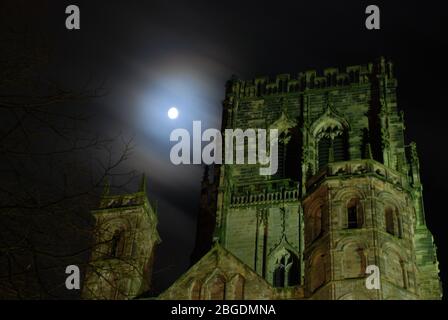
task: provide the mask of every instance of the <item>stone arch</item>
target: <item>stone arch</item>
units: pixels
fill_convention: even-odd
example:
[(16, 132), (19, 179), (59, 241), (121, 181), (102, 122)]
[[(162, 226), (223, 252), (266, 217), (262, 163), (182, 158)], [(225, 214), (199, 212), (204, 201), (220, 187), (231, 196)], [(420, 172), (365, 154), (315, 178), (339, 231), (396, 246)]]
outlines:
[(286, 178), (296, 179), (300, 173), (297, 164), (300, 160), (300, 150), (297, 149), (301, 142), (301, 138), (300, 131), (297, 125), (297, 120), (290, 119), (285, 109), (278, 119), (269, 126), (269, 129), (278, 129), (278, 170), (276, 176)]
[(122, 229), (126, 231), (131, 229), (131, 224), (128, 220), (120, 218), (113, 218), (115, 219), (108, 220), (101, 224), (101, 230), (100, 232), (104, 235), (112, 234), (118, 229)]
[(201, 299), (201, 295), (202, 283), (201, 281), (197, 279), (193, 279), (190, 284), (189, 291), (189, 299), (192, 300), (199, 300)]
[(367, 260), (366, 256), (365, 247), (354, 241), (348, 242), (343, 246), (342, 253), (342, 262), (343, 268), (342, 274), (344, 278), (355, 278), (364, 277), (366, 268)]
[(384, 242), (381, 248), (381, 249), (383, 253), (392, 252), (396, 254), (401, 258), (403, 258), (401, 254), (400, 255), (401, 250), (400, 246), (395, 242), (391, 241), (387, 242)]
[(402, 288), (408, 288), (406, 261), (400, 253), (400, 248), (396, 244), (390, 243), (386, 243), (382, 249), (383, 254), (382, 254), (384, 266), (384, 273), (386, 278), (393, 283), (398, 286)]
[(324, 210), (325, 201), (321, 198), (317, 198), (319, 199), (314, 200), (310, 205), (306, 207), (305, 218), (305, 242), (308, 244), (312, 242), (320, 236), (324, 231), (325, 218), (326, 218)]
[(396, 236), (400, 238), (402, 237), (402, 218), (397, 208), (392, 205), (385, 205), (384, 209), (385, 229), (387, 233)]
[(348, 132), (350, 128), (349, 123), (344, 118), (339, 115), (328, 105), (326, 111), (312, 124), (310, 128), (312, 144), (314, 148), (316, 157), (314, 161), (317, 167), (320, 168), (331, 162), (345, 161), (348, 160)]
[(342, 252), (345, 248), (347, 246), (353, 244), (355, 244), (360, 247), (365, 249), (368, 248), (368, 243), (366, 240), (356, 237), (351, 236), (349, 237), (344, 237), (339, 240), (335, 243), (335, 249), (336, 251), (340, 251)]
[(327, 105), (326, 111), (317, 119), (313, 123), (310, 127), (311, 134), (315, 137), (321, 133), (326, 131), (324, 130), (329, 127), (334, 128), (341, 130), (349, 130), (350, 128), (349, 122), (343, 117), (336, 113), (330, 105)]
[(230, 280), (226, 288), (226, 299), (229, 300), (243, 300), (244, 296), (244, 294), (245, 278), (240, 274), (235, 274)]
[(322, 250), (318, 249), (311, 255), (309, 262), (308, 268), (309, 280), (308, 278), (309, 284), (309, 288), (311, 292), (314, 292), (322, 286), (327, 282), (327, 271), (326, 273), (327, 265), (327, 260), (326, 262), (327, 257), (326, 253)]
[(399, 201), (398, 201), (390, 194), (385, 192), (381, 192), (379, 196), (382, 206), (381, 210), (383, 214), (384, 227), (384, 231), (394, 236), (401, 238), (403, 235), (403, 228), (404, 208)]
[(226, 283), (226, 279), (223, 273), (219, 269), (215, 269), (209, 276), (205, 282), (204, 281), (203, 290), (201, 296), (208, 300), (225, 300)]
[(269, 255), (270, 276), (272, 280), (272, 284), (276, 287), (286, 287), (298, 285), (300, 282), (300, 260), (297, 254), (293, 248), (288, 245), (284, 244)]
[[(359, 228), (363, 226), (365, 222), (365, 215), (364, 200), (367, 198), (365, 193), (360, 188), (354, 187), (344, 187), (336, 192), (336, 193), (333, 197), (333, 206), (334, 210), (337, 214), (337, 217), (335, 217), (339, 223), (340, 228), (349, 228), (349, 220), (350, 214), (354, 214), (356, 217), (356, 227)], [(350, 208), (354, 208), (354, 212), (350, 212)]]
[(359, 238), (351, 236), (352, 237), (345, 237), (341, 239), (335, 243), (335, 250), (336, 254), (340, 257), (339, 264), (341, 272), (341, 276), (344, 278), (357, 278), (365, 275), (365, 271), (367, 266), (367, 259), (369, 252), (369, 247), (367, 241)]
[(366, 199), (367, 197), (364, 191), (361, 189), (355, 186), (351, 186), (349, 187), (344, 187), (338, 190), (333, 196), (333, 200), (336, 201), (346, 201), (352, 198)]
[(394, 196), (389, 192), (385, 191), (382, 191), (378, 193), (377, 198), (383, 205), (389, 204), (395, 206), (400, 212), (404, 211), (405, 207), (401, 201), (398, 201), (396, 197)]

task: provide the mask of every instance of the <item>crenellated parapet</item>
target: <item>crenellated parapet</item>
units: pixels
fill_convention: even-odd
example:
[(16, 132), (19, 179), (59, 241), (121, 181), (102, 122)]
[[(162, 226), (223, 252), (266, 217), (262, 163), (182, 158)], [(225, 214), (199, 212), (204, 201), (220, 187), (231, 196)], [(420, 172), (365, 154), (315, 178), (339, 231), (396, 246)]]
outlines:
[(133, 194), (111, 195), (103, 196), (100, 201), (100, 204), (97, 210), (108, 209), (112, 209), (116, 208), (119, 209), (127, 207), (139, 206), (146, 205), (151, 206), (153, 210), (155, 206), (151, 204), (144, 193), (137, 193)]
[(359, 65), (349, 66), (345, 68), (327, 68), (322, 71), (315, 70), (311, 70), (294, 74), (280, 74), (273, 77), (263, 76), (248, 80), (241, 80), (235, 77), (229, 81), (227, 88), (227, 97), (232, 96), (236, 96), (240, 98), (248, 98), (266, 96), (279, 95), (315, 89), (329, 89), (348, 86), (367, 84), (371, 82), (372, 76), (378, 75), (382, 78), (394, 79), (393, 68), (393, 63), (382, 58), (377, 62), (364, 65)]

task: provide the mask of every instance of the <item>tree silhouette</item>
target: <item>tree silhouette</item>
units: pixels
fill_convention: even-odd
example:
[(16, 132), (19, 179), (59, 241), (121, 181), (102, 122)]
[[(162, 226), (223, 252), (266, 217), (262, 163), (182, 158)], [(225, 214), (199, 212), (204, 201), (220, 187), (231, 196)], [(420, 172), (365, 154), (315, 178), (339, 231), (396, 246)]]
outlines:
[[(124, 187), (134, 176), (133, 172), (123, 172), (122, 166), (132, 152), (132, 139), (127, 139), (119, 135), (115, 137), (103, 137), (92, 129), (92, 114), (82, 111), (85, 104), (91, 99), (98, 98), (106, 94), (102, 85), (86, 84), (82, 90), (69, 90), (47, 76), (47, 70), (52, 67), (50, 51), (42, 34), (33, 29), (32, 21), (26, 14), (29, 6), (23, 0), (0, 4), (1, 20), (0, 97), (0, 298), (12, 299), (77, 298), (80, 292), (70, 292), (65, 287), (65, 267), (73, 263), (84, 269), (90, 250), (95, 230), (91, 226), (89, 211), (97, 202), (105, 181), (116, 176), (123, 183), (116, 188)], [(44, 0), (35, 5), (45, 5)]]

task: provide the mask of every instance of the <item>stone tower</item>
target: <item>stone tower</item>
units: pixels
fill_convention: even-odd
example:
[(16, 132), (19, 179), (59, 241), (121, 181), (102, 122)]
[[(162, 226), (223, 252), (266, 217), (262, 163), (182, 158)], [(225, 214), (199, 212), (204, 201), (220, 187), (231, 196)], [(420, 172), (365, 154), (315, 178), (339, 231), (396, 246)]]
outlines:
[(125, 299), (131, 299), (150, 289), (155, 248), (160, 241), (157, 229), (157, 216), (155, 210), (149, 202), (146, 193), (146, 179), (144, 175), (138, 192), (132, 194), (118, 195), (110, 195), (107, 185), (98, 209), (92, 211), (95, 221), (94, 243), (82, 290), (82, 299), (106, 299), (110, 300)]
[[(404, 117), (397, 107), (397, 85), (392, 62), (382, 59), (366, 65), (327, 69), (321, 74), (315, 71), (302, 72), (296, 75), (283, 74), (273, 78), (261, 77), (246, 81), (235, 78), (228, 82), (225, 97), (222, 129), (278, 129), (280, 134), (279, 145), (279, 168), (275, 175), (266, 177), (259, 174), (259, 165), (223, 165), (215, 167), (215, 190), (213, 210), (203, 210), (198, 219), (205, 221), (215, 220), (214, 230), (197, 230), (204, 235), (214, 234), (210, 240), (223, 248), (212, 252), (227, 252), (269, 284), (273, 291), (259, 294), (273, 298), (317, 299), (440, 299), (441, 293), (436, 252), (431, 233), (426, 227), (419, 170), (419, 163), (415, 143), (406, 144), (404, 136)], [(368, 266), (377, 266), (380, 276), (380, 289), (366, 289), (366, 270)], [(202, 281), (198, 266), (191, 275), (191, 281)], [(180, 290), (169, 289), (165, 297), (176, 297)], [(242, 297), (254, 297), (254, 292), (245, 292)], [(237, 269), (237, 262), (228, 269)], [(200, 252), (206, 252), (199, 242)], [(211, 258), (202, 264), (209, 266)]]

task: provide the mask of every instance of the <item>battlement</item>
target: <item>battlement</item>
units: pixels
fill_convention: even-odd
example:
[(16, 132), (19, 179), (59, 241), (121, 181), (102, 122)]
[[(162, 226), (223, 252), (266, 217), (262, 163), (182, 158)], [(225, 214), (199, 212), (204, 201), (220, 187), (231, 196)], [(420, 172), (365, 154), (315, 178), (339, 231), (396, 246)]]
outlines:
[(322, 89), (370, 83), (373, 75), (381, 75), (388, 78), (394, 78), (393, 71), (393, 63), (382, 57), (377, 62), (364, 65), (359, 65), (349, 66), (345, 68), (327, 68), (320, 72), (316, 70), (311, 70), (294, 74), (280, 74), (273, 77), (262, 76), (249, 80), (241, 80), (235, 77), (227, 83), (227, 95), (231, 95), (245, 98), (284, 94), (314, 89)]
[(125, 207), (136, 206), (144, 205), (146, 201), (148, 201), (145, 193), (137, 193), (135, 194), (112, 195), (103, 196), (100, 202), (99, 210), (100, 209), (121, 208)]
[(119, 209), (130, 207), (141, 206), (145, 206), (149, 208), (157, 215), (157, 206), (155, 202), (148, 199), (146, 185), (147, 185), (146, 176), (142, 174), (142, 177), (139, 188), (136, 192), (123, 194), (110, 194), (110, 186), (108, 182), (106, 182), (100, 201), (98, 208), (94, 211), (102, 210)]

